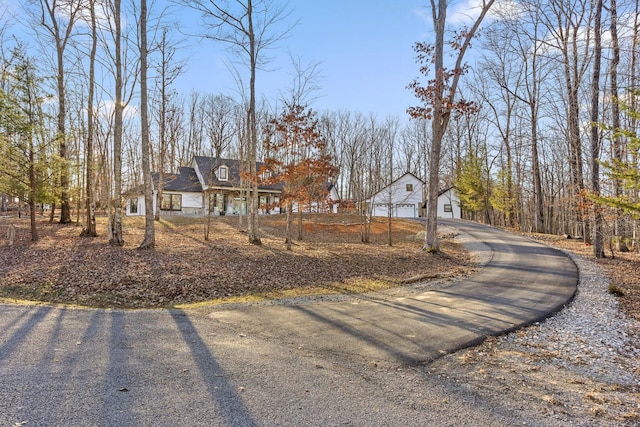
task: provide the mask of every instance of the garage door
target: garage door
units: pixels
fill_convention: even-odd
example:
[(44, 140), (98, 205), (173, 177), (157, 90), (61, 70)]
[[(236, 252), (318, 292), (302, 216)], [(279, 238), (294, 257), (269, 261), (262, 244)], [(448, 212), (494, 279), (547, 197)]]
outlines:
[(388, 205), (386, 204), (375, 204), (373, 208), (372, 216), (382, 216), (386, 217), (388, 214)]
[(396, 207), (396, 216), (399, 217), (416, 217), (416, 213), (415, 204), (397, 204)]

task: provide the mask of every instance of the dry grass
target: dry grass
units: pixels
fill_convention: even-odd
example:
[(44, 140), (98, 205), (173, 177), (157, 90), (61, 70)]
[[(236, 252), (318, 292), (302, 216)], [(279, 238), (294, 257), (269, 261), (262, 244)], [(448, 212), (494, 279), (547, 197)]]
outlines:
[(259, 218), (263, 245), (249, 245), (246, 233), (238, 230), (238, 217), (216, 217), (211, 220), (208, 241), (204, 239), (205, 219), (174, 216), (156, 223), (156, 248), (152, 250), (137, 250), (144, 234), (144, 218), (126, 218), (124, 225), (125, 247), (108, 246), (106, 219), (101, 218), (98, 225), (99, 238), (79, 238), (80, 227), (47, 222), (44, 218), (37, 222), (41, 240), (31, 243), (27, 219), (0, 217), (0, 236), (5, 235), (9, 222), (17, 227), (18, 240), (12, 248), (4, 240), (0, 249), (0, 298), (29, 300), (99, 307), (137, 308), (142, 307), (164, 307), (203, 302), (229, 302), (250, 301), (306, 295), (368, 292), (399, 286), (405, 280), (416, 276), (449, 277), (467, 274), (471, 267), (469, 257), (458, 245), (447, 239), (442, 242), (443, 254), (429, 255), (420, 250), (422, 243), (416, 236), (424, 227), (420, 222), (396, 219), (393, 223), (393, 247), (387, 245), (387, 219), (374, 219), (371, 225), (371, 244), (362, 244), (360, 240), (358, 217), (345, 215), (305, 215), (303, 223), (303, 240), (294, 242), (293, 252), (284, 250), (284, 216), (265, 216)]

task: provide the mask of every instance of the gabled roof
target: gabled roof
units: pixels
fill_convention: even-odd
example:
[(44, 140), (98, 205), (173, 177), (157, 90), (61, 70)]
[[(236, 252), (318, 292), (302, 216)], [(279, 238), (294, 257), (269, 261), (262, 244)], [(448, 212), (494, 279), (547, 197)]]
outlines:
[[(202, 187), (194, 168), (188, 167), (180, 167), (178, 173), (163, 173), (163, 191), (190, 192), (202, 192)], [(155, 189), (158, 187), (159, 179), (159, 174), (155, 171), (152, 175)]]
[[(240, 161), (232, 159), (228, 159), (200, 156), (195, 156), (193, 161), (202, 177), (202, 186), (205, 188), (217, 187), (240, 188)], [(267, 184), (259, 184), (258, 188), (262, 190), (269, 190), (280, 191), (284, 188), (281, 183)], [(221, 166), (226, 166), (228, 169), (228, 180), (220, 180), (217, 175), (218, 171)], [(263, 167), (263, 163), (257, 161), (257, 170), (259, 171)]]
[(368, 200), (375, 197), (379, 194), (387, 192), (389, 188), (406, 177), (411, 177), (415, 180), (419, 182), (423, 185), (425, 184), (423, 181), (414, 174), (410, 172), (407, 172), (402, 175), (375, 193), (369, 198), (366, 200)]
[(449, 191), (450, 190), (455, 189), (454, 185), (449, 187), (444, 189), (440, 191), (439, 190), (438, 196), (440, 196)]

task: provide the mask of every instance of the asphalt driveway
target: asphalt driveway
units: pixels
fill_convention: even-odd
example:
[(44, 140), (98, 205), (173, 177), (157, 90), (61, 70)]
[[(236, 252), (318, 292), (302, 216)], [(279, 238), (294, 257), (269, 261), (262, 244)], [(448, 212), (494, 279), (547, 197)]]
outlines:
[(364, 296), (339, 302), (285, 306), (250, 306), (230, 309), (213, 307), (194, 311), (151, 311), (82, 310), (47, 307), (0, 305), (0, 425), (85, 425), (454, 425), (458, 424), (510, 425), (510, 414), (495, 412), (470, 399), (454, 395), (423, 369), (424, 363), (493, 335), (499, 334), (542, 319), (562, 308), (574, 296), (578, 276), (574, 263), (562, 253), (519, 236), (488, 227), (461, 221), (444, 221), (488, 245), (492, 252), (491, 260), (474, 276), (440, 289), (388, 298)]

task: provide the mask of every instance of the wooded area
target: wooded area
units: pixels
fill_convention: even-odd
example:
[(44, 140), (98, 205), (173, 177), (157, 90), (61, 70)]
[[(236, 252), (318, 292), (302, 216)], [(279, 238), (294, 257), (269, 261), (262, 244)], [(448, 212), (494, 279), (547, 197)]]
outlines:
[[(524, 0), (505, 3), (483, 2), (470, 28), (446, 25), (447, 1), (431, 0), (435, 33), (432, 40), (416, 41), (416, 72), (425, 81), (403, 82), (417, 94), (416, 108), (392, 118), (352, 111), (319, 111), (314, 125), (322, 155), (332, 159), (331, 178), (342, 200), (364, 210), (362, 202), (407, 171), (427, 181), (430, 195), (455, 184), (466, 218), (521, 230), (579, 237), (592, 244), (597, 258), (609, 250), (640, 250), (639, 74), (640, 0), (616, 4), (616, 0)], [(287, 134), (272, 127), (288, 110), (302, 112), (313, 107), (314, 67), (297, 66), (298, 74), (283, 99), (258, 99), (256, 69), (269, 63), (269, 55), (296, 22), (289, 5), (271, 0), (245, 0), (227, 3), (183, 2), (205, 16), (201, 27), (206, 43), (224, 43), (234, 61), (240, 95), (221, 93), (179, 93), (174, 84), (186, 66), (176, 53), (182, 43), (196, 43), (177, 32), (173, 10), (130, 0), (30, 0), (22, 3), (19, 11), (0, 8), (0, 211), (28, 205), (30, 213), (48, 205), (52, 221), (82, 223), (85, 236), (95, 236), (95, 212), (105, 212), (109, 219), (110, 244), (122, 245), (123, 192), (143, 184), (150, 191), (150, 172), (172, 173), (198, 155), (239, 159), (247, 163), (249, 240), (258, 243), (256, 162), (268, 160), (277, 165), (275, 139)], [(153, 234), (147, 234), (143, 246), (153, 248)], [(32, 240), (38, 240), (36, 221), (32, 220)]]

